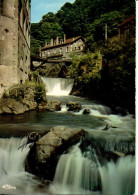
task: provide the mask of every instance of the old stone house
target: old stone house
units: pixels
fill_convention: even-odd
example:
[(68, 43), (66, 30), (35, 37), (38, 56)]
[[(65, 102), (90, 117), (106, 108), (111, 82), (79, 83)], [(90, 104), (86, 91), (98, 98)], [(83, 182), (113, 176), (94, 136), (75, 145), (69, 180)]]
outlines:
[(42, 48), (40, 52), (40, 56), (43, 58), (47, 58), (47, 57), (51, 58), (55, 56), (61, 56), (62, 60), (69, 60), (70, 58), (70, 53), (74, 51), (76, 54), (81, 55), (79, 54), (83, 53), (85, 45), (85, 40), (84, 38), (80, 36), (68, 39), (66, 39), (66, 35), (64, 35), (64, 39), (59, 39), (58, 35), (56, 39), (55, 42), (52, 38), (50, 44), (48, 43), (47, 42), (43, 48)]
[(32, 0), (0, 0), (0, 97), (4, 91), (14, 84), (22, 83), (23, 82), (28, 78), (28, 74), (30, 66), (30, 1)]

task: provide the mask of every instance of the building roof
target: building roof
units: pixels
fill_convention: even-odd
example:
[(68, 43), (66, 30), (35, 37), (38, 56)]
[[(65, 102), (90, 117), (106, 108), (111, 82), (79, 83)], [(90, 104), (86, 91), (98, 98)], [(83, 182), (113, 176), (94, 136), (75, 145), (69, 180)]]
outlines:
[(135, 19), (136, 15), (131, 16), (130, 18), (128, 18), (119, 25), (119, 27), (120, 27), (126, 24), (134, 19)]
[(66, 42), (58, 44), (52, 46), (52, 45), (45, 46), (40, 50), (44, 50), (53, 48), (58, 47), (72, 43), (78, 40), (79, 39), (81, 39), (85, 41), (83, 37), (82, 36), (78, 36), (78, 37), (71, 38), (66, 40)]

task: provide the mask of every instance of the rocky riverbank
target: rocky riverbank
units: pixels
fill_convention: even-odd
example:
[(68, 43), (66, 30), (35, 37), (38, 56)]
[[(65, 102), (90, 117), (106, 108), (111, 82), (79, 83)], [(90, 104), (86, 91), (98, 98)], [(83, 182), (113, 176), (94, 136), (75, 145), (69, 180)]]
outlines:
[(58, 111), (61, 109), (60, 105), (62, 104), (58, 101), (47, 101), (46, 94), (45, 84), (44, 84), (39, 75), (33, 73), (30, 77), (30, 80), (26, 81), (26, 83), (24, 84), (17, 84), (13, 86), (7, 91), (5, 91), (5, 92), (0, 100), (0, 114), (13, 114), (17, 115), (18, 114), (22, 114), (27, 111), (36, 110)]

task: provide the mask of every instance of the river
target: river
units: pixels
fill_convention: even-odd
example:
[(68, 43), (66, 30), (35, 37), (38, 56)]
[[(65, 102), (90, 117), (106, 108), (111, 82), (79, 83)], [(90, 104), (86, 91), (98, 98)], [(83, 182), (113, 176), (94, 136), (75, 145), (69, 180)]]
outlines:
[[(134, 194), (135, 188), (135, 155), (128, 155), (120, 158), (115, 162), (112, 160), (102, 164), (97, 157), (96, 153), (92, 148), (88, 148), (87, 151), (81, 151), (79, 146), (81, 142), (72, 147), (68, 153), (61, 155), (57, 167), (54, 179), (48, 187), (45, 181), (42, 181), (33, 175), (30, 174), (25, 171), (24, 161), (30, 149), (29, 146), (22, 149), (17, 149), (26, 142), (26, 138), (27, 134), (33, 131), (40, 132), (47, 132), (51, 127), (58, 126), (65, 126), (85, 129), (88, 133), (90, 137), (92, 137), (104, 147), (105, 151), (119, 151), (122, 153), (130, 153), (134, 151), (135, 145), (133, 138), (135, 135), (135, 118), (130, 113), (126, 116), (117, 115), (113, 114), (110, 108), (97, 102), (83, 98), (71, 96), (68, 95), (70, 92), (73, 85), (73, 80), (59, 79), (50, 79), (42, 78), (46, 84), (47, 92), (47, 98), (51, 100), (59, 100), (61, 103), (61, 111), (54, 112), (36, 111), (27, 112), (24, 114), (16, 116), (0, 116), (0, 193), (4, 194), (79, 194), (113, 195), (127, 195)], [(82, 105), (82, 109), (78, 112), (67, 111), (66, 103), (70, 101), (79, 103)], [(84, 109), (89, 109), (91, 114), (83, 114)], [(103, 131), (108, 123), (109, 131)]]

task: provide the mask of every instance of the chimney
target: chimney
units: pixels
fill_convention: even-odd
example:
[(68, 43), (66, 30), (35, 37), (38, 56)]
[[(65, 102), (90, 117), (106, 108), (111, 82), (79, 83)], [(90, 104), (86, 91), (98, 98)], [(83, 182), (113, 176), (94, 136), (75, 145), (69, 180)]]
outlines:
[(51, 46), (53, 46), (53, 38), (51, 38)]
[(45, 39), (45, 46), (47, 46), (47, 43)]
[(66, 35), (64, 33), (64, 44), (66, 41)]
[(59, 44), (59, 37), (57, 35), (56, 40), (56, 45)]

